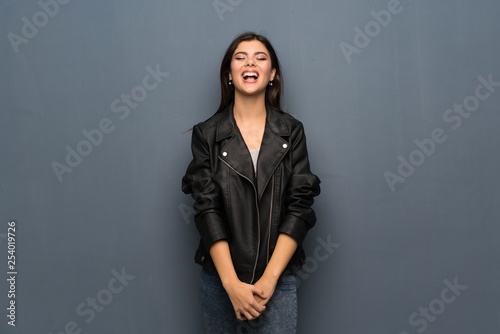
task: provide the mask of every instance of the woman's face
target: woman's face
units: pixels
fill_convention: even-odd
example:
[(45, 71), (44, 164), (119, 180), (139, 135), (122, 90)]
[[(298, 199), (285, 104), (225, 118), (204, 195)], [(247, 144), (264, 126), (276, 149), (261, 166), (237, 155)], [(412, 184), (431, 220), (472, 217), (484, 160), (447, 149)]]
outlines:
[(236, 93), (247, 95), (263, 94), (269, 82), (273, 80), (276, 71), (272, 67), (270, 54), (264, 44), (257, 40), (240, 42), (233, 55), (231, 62), (229, 78), (233, 83)]

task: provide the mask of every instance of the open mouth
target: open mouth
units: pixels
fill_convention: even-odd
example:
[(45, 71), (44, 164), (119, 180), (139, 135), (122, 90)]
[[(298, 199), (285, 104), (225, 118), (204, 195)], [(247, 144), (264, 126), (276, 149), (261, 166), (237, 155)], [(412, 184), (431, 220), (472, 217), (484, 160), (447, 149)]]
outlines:
[(257, 72), (253, 72), (250, 71), (243, 73), (242, 77), (244, 82), (256, 82), (259, 76)]

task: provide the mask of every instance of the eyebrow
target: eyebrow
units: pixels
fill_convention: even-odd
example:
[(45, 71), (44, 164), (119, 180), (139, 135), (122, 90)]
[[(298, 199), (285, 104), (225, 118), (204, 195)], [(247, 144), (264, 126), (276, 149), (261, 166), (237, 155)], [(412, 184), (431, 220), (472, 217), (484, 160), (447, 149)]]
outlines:
[[(248, 55), (248, 53), (244, 51), (240, 51), (238, 52), (237, 52), (233, 55), (236, 56), (237, 54), (241, 54)], [(254, 53), (254, 55), (263, 54), (267, 56), (268, 56), (265, 52), (261, 51), (258, 51)]]

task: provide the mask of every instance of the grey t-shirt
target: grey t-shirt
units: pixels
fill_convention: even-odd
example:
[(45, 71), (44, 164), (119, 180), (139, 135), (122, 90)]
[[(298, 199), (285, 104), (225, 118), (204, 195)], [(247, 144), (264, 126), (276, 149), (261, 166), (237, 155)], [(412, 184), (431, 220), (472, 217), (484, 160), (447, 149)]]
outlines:
[(259, 148), (257, 149), (249, 150), (250, 152), (254, 167), (254, 171), (256, 172), (257, 164), (258, 157), (260, 149)]

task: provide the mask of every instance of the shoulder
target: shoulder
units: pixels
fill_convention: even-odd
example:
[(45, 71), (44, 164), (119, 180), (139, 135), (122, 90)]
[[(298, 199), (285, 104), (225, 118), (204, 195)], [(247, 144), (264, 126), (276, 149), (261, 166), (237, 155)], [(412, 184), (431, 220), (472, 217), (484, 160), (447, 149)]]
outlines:
[(303, 126), (302, 122), (294, 116), (286, 112), (282, 112), (282, 114), (287, 123), (289, 124), (292, 129), (294, 129), (298, 127), (302, 128)]
[(294, 116), (287, 112), (282, 111), (272, 108), (270, 110), (270, 122), (272, 122), (276, 128), (277, 132), (284, 134), (286, 133), (291, 134), (303, 131), (303, 123), (298, 119)]
[(216, 113), (207, 119), (195, 125), (194, 128), (197, 128), (199, 131), (204, 132), (212, 130), (215, 131), (215, 129), (221, 117), (221, 113)]

